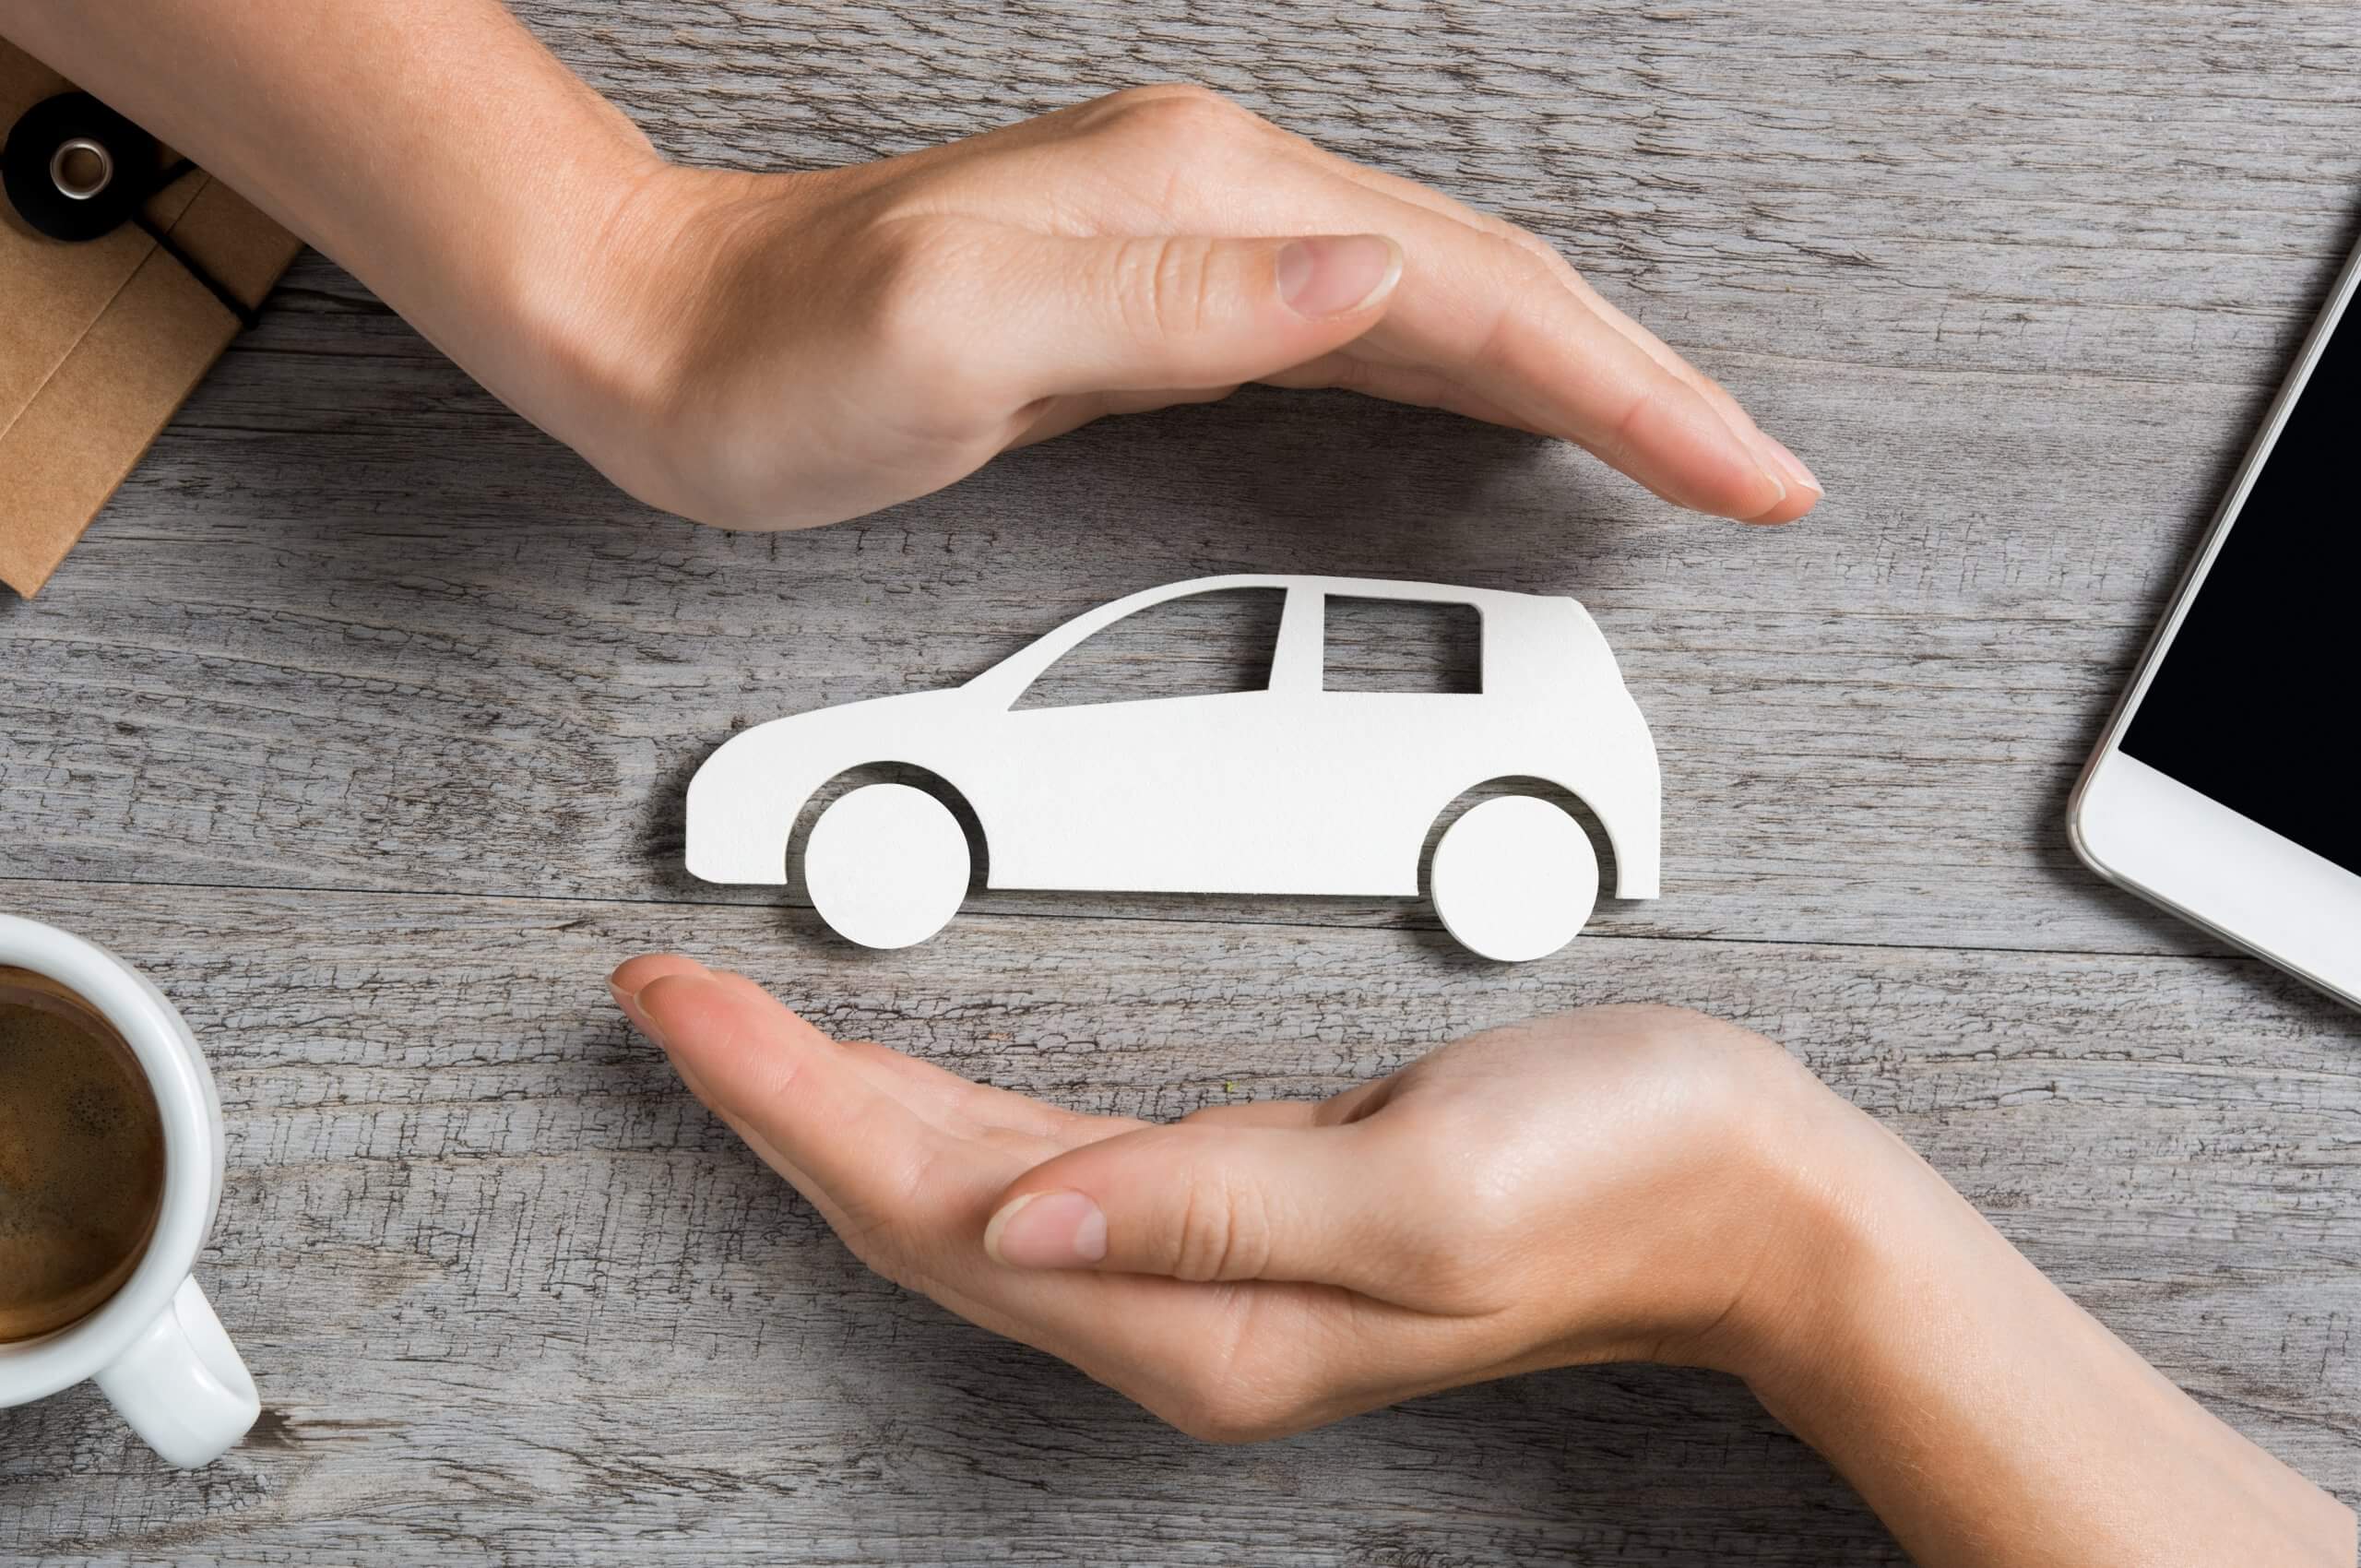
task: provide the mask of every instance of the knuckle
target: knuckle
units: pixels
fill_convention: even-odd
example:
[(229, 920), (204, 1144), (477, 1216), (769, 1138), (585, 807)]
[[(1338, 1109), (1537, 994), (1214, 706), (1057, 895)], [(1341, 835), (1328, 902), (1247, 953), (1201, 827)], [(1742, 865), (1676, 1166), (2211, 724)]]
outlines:
[(1258, 1277), (1268, 1263), (1271, 1251), (1270, 1213), (1258, 1187), (1233, 1182), (1217, 1170), (1199, 1173), (1188, 1182), (1188, 1195), (1173, 1237), (1172, 1277), (1184, 1281), (1200, 1282), (1248, 1279)]
[(1633, 1062), (1652, 1063), (1651, 1070), (1669, 1075), (1686, 1115), (1693, 1124), (1720, 1123), (1744, 1127), (1759, 1113), (1761, 1094), (1818, 1080), (1784, 1046), (1752, 1028), (1697, 1010), (1671, 1004), (1636, 1004), (1605, 1007), (1547, 1020), (1548, 1027), (1567, 1039), (1585, 1041), (1600, 1039), (1601, 1030), (1630, 1044)]
[(1228, 210), (1224, 201), (1244, 182), (1263, 183), (1263, 165), (1283, 134), (1256, 115), (1214, 91), (1187, 83), (1129, 89), (1092, 105), (1084, 128), (1101, 137), (1112, 164), (1128, 170), (1133, 196), (1163, 212), (1203, 214)]
[(1158, 338), (1187, 337), (1202, 332), (1212, 319), (1214, 307), (1211, 296), (1212, 241), (1192, 237), (1156, 237), (1133, 240), (1120, 249), (1118, 290), (1129, 327), (1137, 333)]
[(1786, 1059), (1786, 1051), (1756, 1031), (1696, 1009), (1670, 1004), (1641, 1003), (1608, 1004), (1537, 1019), (1533, 1027), (1553, 1043), (1580, 1045), (1599, 1039), (1602, 1032), (1661, 1051), (1678, 1052), (1703, 1051), (1748, 1058), (1762, 1053)]
[(1499, 227), (1492, 232), (1515, 252), (1514, 266), (1525, 275), (1537, 282), (1579, 279), (1580, 275), (1565, 256), (1548, 241), (1533, 232), (1502, 220), (1494, 219)]
[(1184, 140), (1204, 137), (1240, 135), (1262, 125), (1258, 116), (1217, 92), (1195, 83), (1173, 82), (1125, 89), (1102, 101), (1113, 122), (1153, 136)]
[(1643, 386), (1630, 399), (1616, 422), (1608, 445), (1626, 458), (1648, 446), (1648, 432), (1667, 418), (1678, 418), (1678, 408), (1685, 400), (1697, 396), (1668, 373), (1651, 365)]

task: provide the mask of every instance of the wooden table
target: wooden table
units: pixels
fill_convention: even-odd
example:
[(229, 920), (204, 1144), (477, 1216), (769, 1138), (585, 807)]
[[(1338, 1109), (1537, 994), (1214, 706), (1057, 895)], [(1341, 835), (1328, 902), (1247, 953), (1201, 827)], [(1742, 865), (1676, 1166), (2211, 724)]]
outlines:
[[(803, 167), (901, 151), (1143, 80), (1198, 78), (1350, 156), (1421, 178), (1536, 229), (1736, 391), (1820, 469), (1830, 499), (1803, 527), (1758, 532), (1676, 515), (1574, 451), (1416, 410), (1275, 392), (1088, 430), (889, 514), (800, 536), (719, 535), (643, 510), (492, 400), (327, 261), (305, 259), (35, 603), (0, 603), (0, 906), (83, 931), (149, 968), (208, 1047), (231, 1132), (229, 1182), (202, 1275), (261, 1383), (267, 1411), (246, 1445), (199, 1476), (165, 1470), (88, 1388), (0, 1418), (0, 1553), (80, 1562), (811, 1562), (1821, 1563), (1898, 1557), (1852, 1494), (1724, 1377), (1641, 1367), (1568, 1372), (1438, 1396), (1267, 1447), (1197, 1446), (1068, 1370), (870, 1277), (621, 1025), (600, 980), (624, 954), (676, 945), (746, 968), (823, 1021), (1070, 1104), (1164, 1117), (1223, 1097), (1330, 1092), (1484, 1024), (1615, 998), (1694, 1004), (1764, 1029), (1917, 1146), (2065, 1287), (2228, 1422), (2360, 1501), (2361, 1019), (2098, 884), (2066, 845), (2065, 793), (2354, 232), (2361, 133), (2361, 30), (2344, 4), (1615, 3), (1200, 6), (1031, 0), (994, 6), (541, 0), (526, 10), (550, 43), (684, 159)], [(1240, 568), (1400, 576), (1580, 594), (1603, 624), (1655, 730), (1668, 787), (1664, 899), (1622, 907), (1551, 960), (1501, 968), (1457, 954), (1420, 906), (983, 895), (934, 943), (884, 957), (848, 950), (791, 899), (695, 884), (679, 867), (685, 778), (732, 727), (834, 702), (960, 682), (1086, 607), (1143, 585)]]

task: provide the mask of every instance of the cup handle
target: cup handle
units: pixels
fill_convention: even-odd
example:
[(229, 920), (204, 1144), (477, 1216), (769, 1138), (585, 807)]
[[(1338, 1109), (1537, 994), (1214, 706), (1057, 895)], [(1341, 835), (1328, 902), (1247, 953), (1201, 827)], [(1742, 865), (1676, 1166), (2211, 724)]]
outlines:
[(168, 1463), (187, 1468), (202, 1466), (220, 1456), (250, 1429), (260, 1412), (255, 1384), (195, 1278), (184, 1280), (168, 1305), (94, 1381), (137, 1434)]

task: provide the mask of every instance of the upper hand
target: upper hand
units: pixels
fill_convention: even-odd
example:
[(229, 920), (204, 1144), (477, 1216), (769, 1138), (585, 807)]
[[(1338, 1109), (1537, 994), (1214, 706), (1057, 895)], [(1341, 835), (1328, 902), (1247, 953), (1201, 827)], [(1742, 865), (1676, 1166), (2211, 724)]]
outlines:
[(753, 528), (802, 527), (854, 516), (950, 484), (1005, 450), (1113, 413), (1221, 398), (1246, 382), (1344, 387), (1576, 441), (1668, 500), (1709, 513), (1771, 524), (1801, 517), (1821, 495), (1809, 469), (1757, 427), (1732, 398), (1609, 303), (1539, 238), (1409, 181), (1357, 166), (1198, 89), (1139, 89), (914, 155), (825, 172), (755, 175), (653, 165), (630, 183), (579, 255), (543, 373), (503, 384), (510, 398), (642, 499), (709, 523)]
[(870, 1266), (989, 1328), (1055, 1353), (1192, 1433), (1233, 1440), (1293, 1431), (1422, 1392), (1549, 1364), (1634, 1357), (1733, 1364), (1787, 1244), (1768, 1201), (1779, 1148), (1832, 1097), (1760, 1036), (1672, 1008), (1605, 1007), (1472, 1038), (1323, 1102), (1219, 1106), (1169, 1125), (1078, 1114), (977, 1084), (877, 1045), (831, 1041), (747, 980), (669, 956), (634, 959), (611, 981), (625, 1012), (665, 1048), (690, 1087), (809, 1199)]

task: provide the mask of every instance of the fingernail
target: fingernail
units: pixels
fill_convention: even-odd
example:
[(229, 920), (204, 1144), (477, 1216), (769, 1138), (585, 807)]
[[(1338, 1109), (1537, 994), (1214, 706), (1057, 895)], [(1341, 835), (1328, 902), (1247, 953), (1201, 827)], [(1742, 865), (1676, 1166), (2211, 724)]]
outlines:
[(1786, 445), (1766, 434), (1758, 433), (1764, 450), (1786, 481), (1820, 495), (1825, 495), (1824, 488), (1810, 469)]
[(656, 1044), (669, 1051), (670, 1048), (658, 1028), (639, 1002), (639, 994), (658, 979), (712, 975), (712, 970), (684, 955), (668, 955), (664, 956), (682, 958), (693, 966), (690, 971), (673, 970), (650, 978), (637, 991), (626, 989), (616, 978), (635, 960), (628, 960), (610, 975), (607, 981), (611, 998), (634, 1026)]
[(1086, 1266), (1103, 1261), (1107, 1253), (1107, 1225), (1104, 1214), (1090, 1197), (1076, 1191), (1061, 1191), (1022, 1195), (1002, 1207), (989, 1222), (983, 1238), (987, 1253), (997, 1262), (1016, 1267), (1050, 1269)]
[(1299, 315), (1316, 319), (1352, 313), (1370, 306), (1391, 291), (1400, 275), (1402, 261), (1400, 248), (1391, 240), (1378, 234), (1302, 238), (1282, 247), (1276, 257), (1276, 277), (1281, 301)]
[(637, 1004), (636, 993), (625, 991), (610, 979), (609, 987), (611, 997), (635, 1028), (660, 1048), (669, 1050), (655, 1026)]

